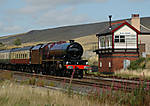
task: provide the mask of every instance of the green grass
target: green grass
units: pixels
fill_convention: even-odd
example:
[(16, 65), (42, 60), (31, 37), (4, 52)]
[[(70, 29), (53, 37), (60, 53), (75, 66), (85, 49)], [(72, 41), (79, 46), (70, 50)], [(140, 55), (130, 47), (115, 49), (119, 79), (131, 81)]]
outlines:
[(144, 69), (145, 67), (145, 63), (146, 59), (142, 57), (139, 58), (139, 59), (135, 61), (131, 61), (130, 67), (127, 69), (131, 70)]

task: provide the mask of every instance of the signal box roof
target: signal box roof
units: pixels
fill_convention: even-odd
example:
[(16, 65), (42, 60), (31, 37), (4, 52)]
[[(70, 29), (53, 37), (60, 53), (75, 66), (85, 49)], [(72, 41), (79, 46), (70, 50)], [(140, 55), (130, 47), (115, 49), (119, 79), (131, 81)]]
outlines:
[(123, 23), (113, 24), (112, 23), (111, 30), (108, 25), (101, 33), (96, 34), (96, 36), (105, 36), (109, 34), (111, 34), (120, 28), (125, 25), (129, 26), (130, 28), (134, 30), (138, 33), (140, 33), (140, 31), (139, 31), (130, 24), (128, 22), (124, 21)]

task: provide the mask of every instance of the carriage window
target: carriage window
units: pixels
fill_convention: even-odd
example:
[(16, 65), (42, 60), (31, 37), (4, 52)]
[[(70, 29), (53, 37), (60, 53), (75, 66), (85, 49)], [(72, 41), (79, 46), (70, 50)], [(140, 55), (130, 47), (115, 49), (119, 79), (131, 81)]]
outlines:
[(25, 59), (27, 59), (27, 54), (25, 54)]
[(22, 58), (24, 59), (24, 53)]

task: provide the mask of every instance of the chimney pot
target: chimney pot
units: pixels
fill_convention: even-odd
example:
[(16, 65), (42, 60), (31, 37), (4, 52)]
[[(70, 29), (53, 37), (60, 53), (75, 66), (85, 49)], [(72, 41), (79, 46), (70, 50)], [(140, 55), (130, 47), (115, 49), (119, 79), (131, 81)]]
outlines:
[(139, 14), (132, 14), (132, 18), (137, 17), (139, 17)]

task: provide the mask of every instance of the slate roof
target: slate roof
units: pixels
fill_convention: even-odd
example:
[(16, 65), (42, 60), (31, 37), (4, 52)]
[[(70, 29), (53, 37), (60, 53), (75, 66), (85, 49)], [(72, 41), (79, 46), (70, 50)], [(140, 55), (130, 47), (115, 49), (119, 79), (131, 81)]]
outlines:
[(111, 30), (113, 30), (122, 24), (123, 23), (118, 23), (120, 24), (116, 24), (112, 25), (111, 29), (109, 28), (109, 24), (107, 24), (107, 26), (104, 30), (99, 33), (100, 34), (104, 35), (102, 34), (106, 35), (104, 34), (110, 34), (111, 32)]
[(150, 34), (150, 29), (149, 29), (146, 27), (142, 25), (140, 26), (141, 34)]
[[(149, 33), (150, 34), (150, 29), (145, 25), (140, 24), (140, 31), (141, 33)], [(131, 24), (131, 20), (127, 20), (128, 23)], [(142, 23), (142, 22), (139, 22)], [(143, 21), (141, 20), (141, 21)]]

